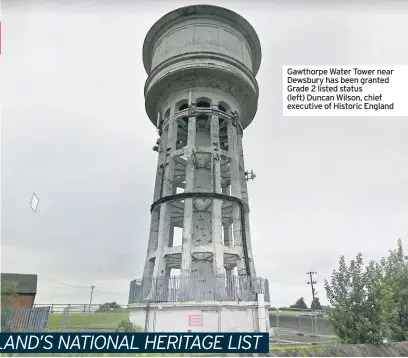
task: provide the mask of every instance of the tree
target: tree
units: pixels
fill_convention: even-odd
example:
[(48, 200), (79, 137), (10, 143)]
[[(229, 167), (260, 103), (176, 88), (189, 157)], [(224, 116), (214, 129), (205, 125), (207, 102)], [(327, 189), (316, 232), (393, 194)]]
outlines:
[(12, 320), (13, 308), (14, 310), (13, 303), (15, 296), (16, 298), (18, 287), (18, 283), (13, 282), (9, 282), (3, 281), (5, 282), (1, 282), (1, 332), (10, 332), (12, 328), (11, 326)]
[(323, 308), (318, 297), (315, 297), (314, 301), (313, 299), (311, 305), (311, 309), (318, 310), (322, 310)]
[(383, 276), (393, 291), (395, 315), (396, 315), (396, 323), (391, 327), (392, 333), (391, 339), (398, 341), (403, 341), (408, 340), (408, 257), (404, 253), (401, 239), (399, 239), (397, 249), (391, 250), (388, 257), (382, 259), (379, 266), (382, 268)]
[(401, 241), (399, 241), (397, 250), (391, 251), (388, 258), (384, 258), (378, 263), (372, 261), (365, 267), (363, 263), (363, 258), (361, 253), (347, 265), (343, 256), (340, 258), (339, 269), (334, 271), (330, 281), (325, 280), (325, 287), (328, 299), (332, 307), (327, 310), (327, 317), (331, 321), (338, 336), (344, 343), (380, 343), (383, 339), (396, 340), (405, 340), (408, 336), (408, 260), (403, 251)]
[(99, 306), (99, 307), (96, 312), (105, 312), (110, 311), (117, 310), (121, 309), (121, 306), (115, 302), (108, 302)]
[(290, 306), (290, 308), (305, 309), (307, 309), (308, 308), (305, 302), (303, 297), (302, 297), (298, 299), (295, 304)]

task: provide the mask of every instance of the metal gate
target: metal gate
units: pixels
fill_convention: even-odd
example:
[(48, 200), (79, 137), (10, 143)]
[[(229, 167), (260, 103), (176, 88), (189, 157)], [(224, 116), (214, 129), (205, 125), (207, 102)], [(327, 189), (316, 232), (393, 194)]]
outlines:
[(2, 331), (15, 332), (37, 332), (44, 331), (47, 324), (50, 311), (50, 307), (40, 307), (36, 308), (17, 308), (7, 309), (3, 308), (1, 314)]

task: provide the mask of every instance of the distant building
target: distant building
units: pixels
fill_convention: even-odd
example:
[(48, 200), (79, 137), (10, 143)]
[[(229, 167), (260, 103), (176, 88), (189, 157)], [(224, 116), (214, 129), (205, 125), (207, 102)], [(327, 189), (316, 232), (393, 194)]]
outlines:
[(38, 275), (32, 274), (3, 273), (1, 273), (1, 282), (8, 282), (17, 284), (17, 294), (13, 302), (15, 306), (20, 307), (32, 307), (34, 304), (35, 298), (37, 291), (37, 287)]

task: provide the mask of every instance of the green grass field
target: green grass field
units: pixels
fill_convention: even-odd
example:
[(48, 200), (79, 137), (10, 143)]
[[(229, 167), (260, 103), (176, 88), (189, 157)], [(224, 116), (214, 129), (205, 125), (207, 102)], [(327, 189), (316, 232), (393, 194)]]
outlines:
[(111, 312), (70, 313), (69, 313), (65, 322), (65, 327), (63, 326), (64, 322), (64, 317), (62, 313), (53, 313), (49, 315), (46, 331), (57, 331), (65, 329), (84, 329), (82, 328), (91, 329), (115, 329), (118, 325), (120, 321), (129, 319), (129, 312), (123, 311)]

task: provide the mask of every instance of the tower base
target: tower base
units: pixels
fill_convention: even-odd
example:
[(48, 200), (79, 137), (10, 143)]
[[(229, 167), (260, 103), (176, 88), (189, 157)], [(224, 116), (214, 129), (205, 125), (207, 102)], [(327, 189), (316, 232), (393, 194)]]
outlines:
[(174, 303), (168, 302), (161, 303), (141, 304), (137, 303), (128, 305), (130, 312), (130, 321), (147, 332), (254, 332), (268, 332), (270, 327), (269, 321), (268, 308), (271, 304), (264, 302), (260, 307), (257, 301), (207, 301), (199, 302), (195, 301)]

